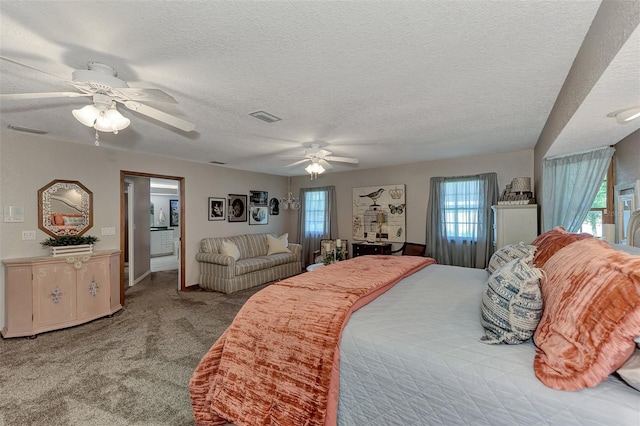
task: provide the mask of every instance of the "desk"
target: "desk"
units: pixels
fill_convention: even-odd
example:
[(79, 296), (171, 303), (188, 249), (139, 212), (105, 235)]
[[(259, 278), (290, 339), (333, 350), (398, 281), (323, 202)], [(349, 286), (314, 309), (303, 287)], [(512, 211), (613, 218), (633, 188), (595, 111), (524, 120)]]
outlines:
[(392, 245), (391, 243), (352, 243), (352, 252), (354, 258), (359, 256), (366, 255), (391, 255)]

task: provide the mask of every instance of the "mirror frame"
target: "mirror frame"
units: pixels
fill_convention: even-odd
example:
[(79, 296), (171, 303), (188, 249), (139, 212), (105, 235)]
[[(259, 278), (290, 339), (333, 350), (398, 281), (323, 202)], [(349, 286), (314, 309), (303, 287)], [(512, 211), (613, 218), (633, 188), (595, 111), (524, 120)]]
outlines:
[[(76, 236), (80, 236), (90, 229), (93, 225), (93, 193), (78, 181), (56, 179), (52, 181), (38, 190), (38, 228), (48, 234), (54, 237), (71, 235)], [(52, 223), (51, 218), (52, 209), (51, 196), (61, 189), (69, 189), (74, 190), (80, 194), (81, 200), (80, 204), (73, 207), (83, 214), (84, 222), (73, 229), (66, 228), (60, 229), (58, 225)]]

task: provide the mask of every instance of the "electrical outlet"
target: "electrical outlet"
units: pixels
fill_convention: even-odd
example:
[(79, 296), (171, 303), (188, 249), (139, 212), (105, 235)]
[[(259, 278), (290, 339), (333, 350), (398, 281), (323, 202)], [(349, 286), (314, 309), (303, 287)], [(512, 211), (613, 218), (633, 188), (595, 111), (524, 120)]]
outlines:
[(35, 240), (35, 231), (22, 231), (22, 240)]
[(106, 228), (102, 228), (101, 231), (102, 235), (115, 235), (115, 228), (113, 227), (108, 227)]

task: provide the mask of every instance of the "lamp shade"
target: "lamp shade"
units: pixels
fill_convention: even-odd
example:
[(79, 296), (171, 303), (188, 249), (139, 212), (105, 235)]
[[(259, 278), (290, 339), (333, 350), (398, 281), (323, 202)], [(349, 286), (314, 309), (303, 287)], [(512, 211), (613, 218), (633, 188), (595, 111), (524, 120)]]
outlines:
[(100, 113), (100, 111), (92, 105), (88, 105), (80, 109), (72, 111), (73, 116), (84, 125), (89, 127), (93, 127)]
[(511, 186), (511, 192), (531, 192), (531, 178), (529, 177), (517, 177), (513, 179)]

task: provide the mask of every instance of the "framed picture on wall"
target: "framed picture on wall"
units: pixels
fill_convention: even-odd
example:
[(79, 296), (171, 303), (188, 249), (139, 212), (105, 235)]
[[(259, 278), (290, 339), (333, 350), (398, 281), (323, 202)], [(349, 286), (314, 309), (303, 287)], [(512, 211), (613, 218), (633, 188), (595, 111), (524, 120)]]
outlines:
[(250, 204), (253, 206), (267, 206), (268, 198), (268, 192), (266, 191), (259, 191), (251, 190), (250, 193)]
[(170, 200), (170, 225), (171, 227), (175, 227), (179, 226), (179, 215), (180, 211), (179, 204), (179, 200)]
[(268, 224), (268, 206), (258, 206), (252, 205), (250, 209), (249, 225), (264, 225)]
[(226, 202), (226, 198), (212, 197), (208, 197), (208, 221), (225, 221)]
[(232, 194), (228, 194), (228, 222), (247, 222), (247, 195)]

